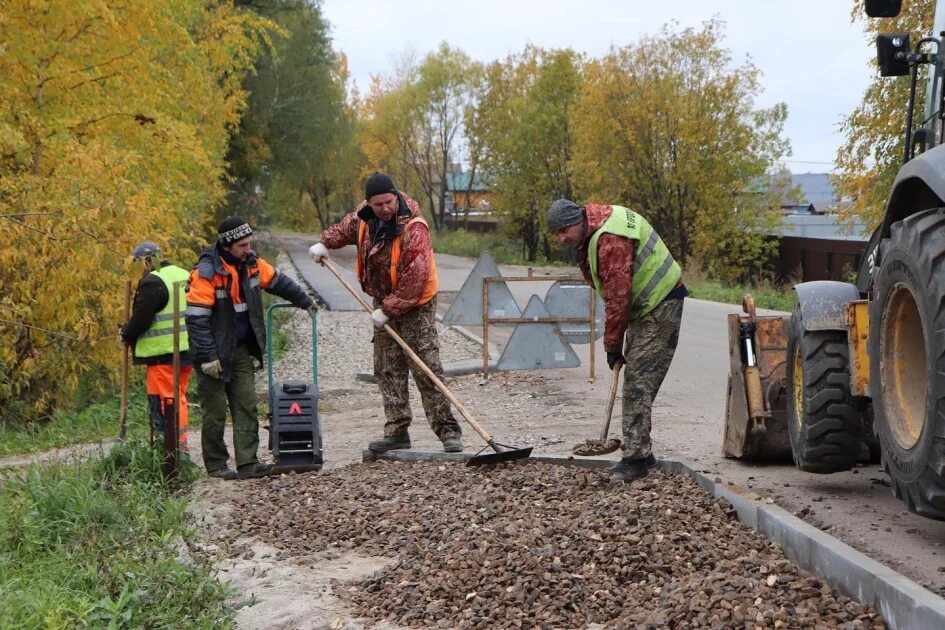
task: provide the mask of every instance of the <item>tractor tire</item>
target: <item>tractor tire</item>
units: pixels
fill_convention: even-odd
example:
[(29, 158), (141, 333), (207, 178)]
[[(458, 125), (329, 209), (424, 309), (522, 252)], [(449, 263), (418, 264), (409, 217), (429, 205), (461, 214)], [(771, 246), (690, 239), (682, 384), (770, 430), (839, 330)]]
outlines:
[(848, 470), (855, 466), (861, 453), (862, 414), (852, 404), (848, 366), (849, 353), (845, 331), (823, 330), (808, 331), (804, 329), (800, 308), (796, 306), (791, 316), (788, 337), (786, 375), (787, 387), (788, 427), (794, 461), (799, 469), (807, 472), (825, 474)]
[(870, 357), (870, 383), (875, 429), (879, 439), (883, 462), (890, 476), (893, 492), (912, 511), (926, 517), (945, 521), (945, 365), (945, 254), (945, 208), (920, 212), (892, 225), (888, 245), (883, 252), (873, 285), (874, 298), (870, 305), (869, 353)]

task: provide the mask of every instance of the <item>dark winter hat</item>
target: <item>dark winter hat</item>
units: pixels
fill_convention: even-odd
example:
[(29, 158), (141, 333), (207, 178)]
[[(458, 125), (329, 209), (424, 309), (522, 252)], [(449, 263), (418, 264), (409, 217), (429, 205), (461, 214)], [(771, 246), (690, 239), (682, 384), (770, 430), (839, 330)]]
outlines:
[(385, 174), (376, 171), (365, 183), (365, 199), (369, 199), (374, 196), (379, 194), (390, 193), (396, 194), (397, 191), (390, 177)]
[(221, 222), (218, 228), (218, 242), (224, 245), (229, 245), (249, 236), (253, 233), (251, 228), (247, 222), (241, 218), (233, 216), (225, 219)]
[(585, 214), (583, 209), (572, 201), (562, 198), (554, 201), (547, 210), (547, 224), (550, 231), (555, 232), (583, 221)]
[(135, 246), (132, 252), (132, 257), (137, 260), (145, 259), (155, 257), (159, 257), (161, 253), (159, 246), (155, 243), (145, 241), (147, 242), (142, 242)]

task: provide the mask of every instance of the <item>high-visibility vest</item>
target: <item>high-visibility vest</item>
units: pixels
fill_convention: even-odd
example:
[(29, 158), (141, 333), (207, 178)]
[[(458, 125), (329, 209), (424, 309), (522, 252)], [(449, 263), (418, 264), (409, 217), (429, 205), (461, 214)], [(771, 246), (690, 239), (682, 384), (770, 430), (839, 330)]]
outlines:
[[(390, 272), (391, 285), (392, 291), (396, 288), (398, 280), (398, 268), (401, 256), (402, 241), (409, 226), (414, 223), (419, 222), (428, 227), (427, 221), (418, 216), (411, 219), (405, 224), (403, 233), (398, 237), (394, 238), (392, 244)], [(418, 307), (431, 301), (438, 291), (438, 278), (436, 270), (435, 257), (431, 255), (429, 259), (429, 267), (427, 280), (420, 298), (417, 303)], [(368, 227), (366, 222), (362, 220), (359, 225), (358, 240), (359, 250), (356, 263), (356, 270), (359, 280), (362, 280), (362, 252), (369, 251), (370, 243), (367, 242)]]
[(173, 284), (179, 281), (179, 350), (183, 352), (189, 349), (189, 341), (184, 319), (186, 304), (185, 286), (190, 273), (174, 265), (168, 265), (150, 273), (160, 278), (167, 288), (169, 297), (167, 303), (162, 310), (156, 314), (150, 327), (136, 339), (135, 356), (141, 358), (152, 357), (173, 353), (173, 331), (174, 323), (173, 300)]
[(681, 269), (658, 234), (648, 222), (639, 214), (622, 206), (612, 206), (612, 214), (591, 237), (588, 249), (588, 259), (592, 280), (597, 291), (606, 300), (598, 272), (598, 242), (601, 235), (605, 233), (613, 234), (638, 241), (633, 262), (632, 303), (630, 311), (631, 319), (638, 319), (653, 310), (671, 292), (681, 279)]

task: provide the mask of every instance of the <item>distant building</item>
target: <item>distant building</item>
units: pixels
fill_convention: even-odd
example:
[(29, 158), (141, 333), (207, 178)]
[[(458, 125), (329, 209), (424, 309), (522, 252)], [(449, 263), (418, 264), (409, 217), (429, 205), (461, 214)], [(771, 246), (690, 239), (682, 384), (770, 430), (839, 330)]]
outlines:
[(782, 280), (800, 282), (819, 280), (849, 281), (851, 276), (859, 267), (869, 234), (865, 225), (857, 221), (842, 225), (836, 212), (850, 203), (837, 195), (829, 174), (825, 173), (791, 174), (788, 186), (777, 186), (785, 191), (780, 204), (784, 215), (783, 225), (770, 235), (778, 240), (777, 274)]
[(492, 214), (491, 201), (493, 190), (488, 181), (488, 177), (477, 172), (474, 180), (469, 172), (454, 167), (447, 175), (446, 220), (446, 226), (453, 228), (461, 228), (478, 232), (489, 232), (497, 229), (497, 221)]

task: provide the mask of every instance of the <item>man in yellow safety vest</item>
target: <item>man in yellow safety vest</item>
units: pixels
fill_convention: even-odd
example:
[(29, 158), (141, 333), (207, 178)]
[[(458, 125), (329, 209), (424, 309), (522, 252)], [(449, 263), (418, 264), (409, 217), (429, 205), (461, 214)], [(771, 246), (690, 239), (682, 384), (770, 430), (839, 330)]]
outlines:
[(137, 286), (130, 319), (121, 326), (120, 333), (123, 342), (133, 347), (134, 363), (147, 365), (146, 388), (152, 425), (158, 431), (163, 431), (174, 398), (173, 375), (173, 332), (174, 326), (173, 297), (174, 285), (178, 282), (179, 310), (178, 316), (180, 363), (178, 433), (180, 447), (183, 452), (188, 453), (187, 437), (188, 415), (186, 392), (192, 369), (187, 331), (184, 321), (186, 305), (185, 288), (189, 273), (162, 257), (160, 249), (155, 243), (146, 241), (139, 244), (132, 251), (133, 261), (143, 263), (144, 273)]
[(609, 367), (613, 370), (624, 364), (622, 424), (623, 434), (623, 459), (610, 469), (612, 481), (628, 481), (645, 476), (656, 463), (651, 446), (651, 407), (671, 363), (678, 341), (683, 309), (683, 298), (689, 293), (681, 281), (681, 270), (657, 232), (640, 214), (622, 206), (589, 204), (582, 207), (567, 199), (559, 199), (552, 203), (547, 212), (548, 229), (554, 233), (561, 244), (576, 248), (581, 272), (605, 301), (604, 346)]

